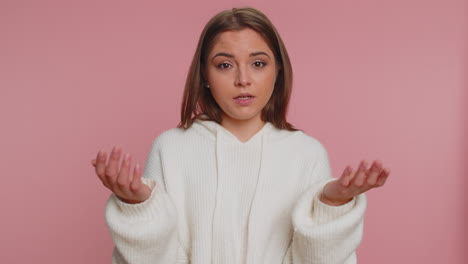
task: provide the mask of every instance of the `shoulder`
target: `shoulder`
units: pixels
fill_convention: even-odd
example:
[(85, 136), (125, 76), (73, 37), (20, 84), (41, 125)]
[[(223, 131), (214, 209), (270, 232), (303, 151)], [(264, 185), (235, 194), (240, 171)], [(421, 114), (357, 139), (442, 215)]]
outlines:
[(186, 147), (190, 144), (192, 144), (195, 142), (200, 141), (200, 136), (194, 129), (190, 128), (186, 129), (177, 127), (171, 128), (164, 131), (154, 138), (153, 144), (155, 144), (158, 148), (162, 149), (173, 148)]
[(275, 129), (270, 137), (271, 142), (284, 145), (288, 145), (292, 147), (299, 152), (303, 152), (302, 154), (315, 156), (318, 154), (326, 154), (326, 149), (323, 143), (316, 138), (310, 135), (305, 132), (300, 130), (296, 131), (292, 131), (281, 129)]
[(300, 131), (297, 136), (299, 142), (301, 142), (301, 146), (298, 149), (303, 152), (302, 154), (310, 160), (315, 160), (313, 161), (319, 160), (328, 159), (328, 153), (323, 143), (316, 138), (304, 132)]
[(326, 152), (326, 150), (324, 144), (316, 138), (304, 132), (300, 131), (299, 135), (298, 136), (299, 139), (298, 140), (302, 142), (305, 146), (314, 150), (315, 151)]
[(166, 130), (165, 130), (158, 135), (155, 139), (155, 141), (159, 144), (167, 144), (167, 142), (170, 142), (178, 139), (182, 136), (183, 136), (185, 131), (184, 130), (183, 128), (171, 128)]

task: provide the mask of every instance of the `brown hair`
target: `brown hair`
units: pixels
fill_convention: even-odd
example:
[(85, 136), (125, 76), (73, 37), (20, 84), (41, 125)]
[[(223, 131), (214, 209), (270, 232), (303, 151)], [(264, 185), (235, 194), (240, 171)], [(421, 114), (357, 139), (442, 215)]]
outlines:
[[(263, 13), (256, 9), (249, 7), (235, 8), (222, 11), (215, 15), (205, 26), (200, 36), (196, 50), (187, 75), (181, 108), (181, 121), (177, 127), (189, 128), (196, 118), (215, 121), (220, 124), (222, 116), (222, 110), (216, 102), (212, 95), (210, 90), (204, 87), (205, 81), (203, 78), (203, 72), (206, 66), (205, 61), (208, 54), (213, 45), (214, 40), (217, 35), (225, 31), (234, 31), (246, 28), (252, 29), (261, 35), (265, 40), (274, 54), (279, 69), (273, 92), (268, 102), (262, 110), (261, 115), (261, 119), (272, 123), (275, 127), (292, 131), (299, 130), (286, 121), (286, 115), (292, 89), (292, 69), (288, 54), (285, 46), (277, 31), (269, 19)], [(208, 118), (199, 117), (204, 113)]]

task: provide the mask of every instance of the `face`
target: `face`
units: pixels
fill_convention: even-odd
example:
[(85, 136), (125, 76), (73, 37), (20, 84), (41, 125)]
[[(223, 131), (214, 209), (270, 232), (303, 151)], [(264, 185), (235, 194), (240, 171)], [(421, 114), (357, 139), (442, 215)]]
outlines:
[(234, 121), (255, 119), (261, 122), (261, 111), (269, 100), (272, 94), (278, 70), (273, 52), (268, 46), (260, 34), (253, 30), (247, 28), (239, 31), (227, 31), (220, 34), (215, 38), (213, 46), (206, 60), (206, 68), (205, 79), (209, 83), (211, 92), (214, 98), (223, 111), (223, 122), (229, 120)]

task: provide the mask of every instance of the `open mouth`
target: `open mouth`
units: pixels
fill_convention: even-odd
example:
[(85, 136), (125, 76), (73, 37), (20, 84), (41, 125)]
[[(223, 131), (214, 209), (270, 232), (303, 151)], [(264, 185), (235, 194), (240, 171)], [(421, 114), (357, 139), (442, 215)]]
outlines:
[(246, 100), (247, 99), (255, 97), (253, 96), (237, 96), (239, 97), (235, 97), (235, 99)]
[(251, 104), (255, 97), (250, 95), (246, 96), (245, 95), (243, 96), (238, 96), (234, 98), (233, 98), (235, 102), (241, 105), (247, 105)]

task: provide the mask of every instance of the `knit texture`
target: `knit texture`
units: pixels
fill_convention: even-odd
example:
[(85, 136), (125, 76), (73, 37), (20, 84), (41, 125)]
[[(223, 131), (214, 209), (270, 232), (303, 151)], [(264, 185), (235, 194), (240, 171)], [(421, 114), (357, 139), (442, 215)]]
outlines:
[(115, 245), (112, 255), (112, 264), (151, 264), (160, 263), (223, 264), (258, 263), (279, 264), (341, 264), (357, 263), (356, 250), (362, 240), (364, 216), (366, 205), (366, 196), (362, 194), (355, 197), (349, 202), (340, 206), (331, 206), (321, 202), (318, 197), (326, 183), (333, 180), (326, 149), (319, 141), (301, 131), (290, 131), (278, 129), (268, 122), (265, 126), (246, 142), (241, 142), (225, 128), (215, 122), (197, 119), (189, 129), (174, 128), (161, 133), (154, 141), (148, 156), (142, 179), (152, 190), (151, 197), (140, 204), (126, 204), (112, 194), (107, 201), (105, 219)]

